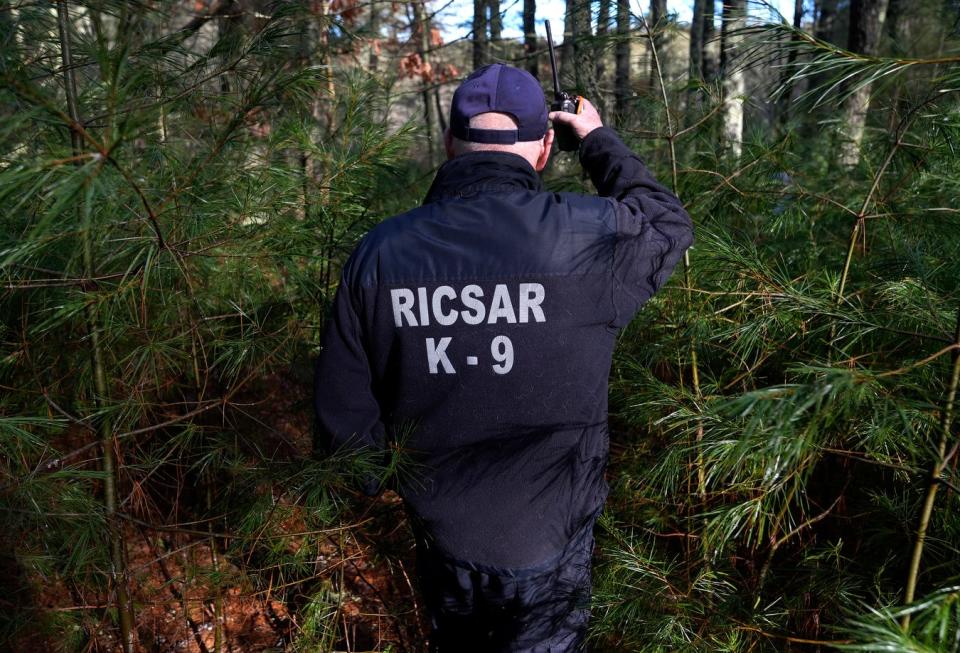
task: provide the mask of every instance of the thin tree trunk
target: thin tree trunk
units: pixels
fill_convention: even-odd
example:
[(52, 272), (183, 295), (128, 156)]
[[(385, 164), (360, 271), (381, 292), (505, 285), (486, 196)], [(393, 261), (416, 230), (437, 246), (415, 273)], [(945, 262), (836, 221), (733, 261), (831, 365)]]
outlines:
[(577, 0), (566, 0), (565, 5), (565, 11), (563, 37), (563, 42), (560, 49), (561, 59), (561, 70), (565, 79), (569, 79), (573, 76), (571, 72), (576, 70), (578, 64), (574, 59), (574, 44), (576, 4)]
[(474, 0), (474, 11), (472, 28), (473, 30), (473, 69), (479, 68), (488, 62), (489, 57), (487, 35), (487, 29), (486, 0)]
[[(652, 68), (657, 78), (667, 129), (666, 138), (668, 143), (671, 168), (671, 183), (670, 187), (674, 194), (679, 196), (678, 187), (678, 161), (676, 149), (676, 133), (669, 100), (664, 84), (664, 72), (658, 50), (653, 40), (650, 23), (641, 15), (640, 19), (651, 45)], [(696, 431), (695, 446), (697, 453), (695, 465), (697, 470), (698, 484), (698, 494), (701, 500), (701, 510), (706, 510), (706, 479), (701, 448), (704, 432), (702, 424), (698, 422)], [(691, 339), (689, 344), (691, 381), (697, 404), (702, 403), (702, 397), (696, 340)], [(692, 303), (691, 294), (694, 288), (690, 273), (691, 271), (689, 250), (684, 253), (683, 264), (684, 283), (686, 287), (686, 301), (688, 309)], [(711, 569), (710, 550), (706, 532), (700, 540), (705, 572), (709, 574)], [(689, 547), (691, 541), (687, 540), (684, 546)], [(691, 553), (687, 547), (688, 558)]]
[(724, 108), (723, 113), (723, 142), (735, 158), (739, 159), (742, 152), (744, 117), (745, 73), (738, 60), (740, 43), (744, 37), (736, 32), (746, 26), (746, 0), (724, 0), (723, 5), (721, 40), (721, 72), (723, 83)]
[(915, 13), (910, 11), (910, 3), (905, 0), (889, 0), (886, 19), (887, 31), (891, 38), (895, 49), (900, 55), (907, 56), (911, 55), (911, 50)]
[(495, 60), (503, 58), (502, 39), (501, 35), (502, 31), (502, 18), (500, 6), (500, 0), (485, 0), (488, 14), (487, 21), (489, 32), (489, 42), (488, 49), (490, 60)]
[[(848, 41), (848, 49), (854, 52), (867, 55), (877, 55), (880, 38), (882, 34), (888, 4), (887, 0), (851, 0), (850, 25)], [(865, 130), (866, 120), (871, 98), (870, 85), (863, 85), (852, 93), (845, 103), (843, 121), (846, 131), (846, 138), (840, 145), (839, 164), (848, 167), (854, 167), (859, 163), (861, 146)]]
[[(656, 50), (660, 60), (661, 66), (665, 66), (666, 62), (664, 44), (664, 31), (666, 27), (667, 9), (667, 5), (666, 0), (650, 0), (650, 18), (649, 25), (652, 35), (652, 45)], [(658, 87), (660, 76), (654, 66), (653, 58), (651, 55), (649, 75), (651, 90), (652, 88), (657, 95), (661, 94)]]
[[(933, 466), (917, 530), (905, 589), (904, 604), (913, 603), (919, 575), (919, 570), (928, 529), (940, 484), (940, 477), (950, 462), (950, 458), (957, 455), (956, 444), (948, 454), (947, 447), (952, 436), (956, 401), (960, 382), (960, 351), (954, 350), (952, 357), (951, 373), (940, 421), (940, 435), (938, 447), (938, 457)], [(960, 348), (960, 311), (958, 311), (954, 336), (954, 345)], [(902, 625), (905, 630), (911, 621), (908, 613), (902, 620)]]
[[(610, 6), (611, 0), (598, 0), (598, 13), (596, 34), (600, 45), (596, 58), (595, 75), (596, 84), (598, 88), (604, 88), (604, 83), (606, 72), (606, 62), (605, 49), (603, 45), (609, 32), (610, 20)], [(606, 105), (606, 101), (605, 94), (599, 93), (595, 99), (602, 115), (605, 111)]]
[(715, 4), (713, 0), (704, 0), (703, 13), (703, 44), (701, 64), (701, 74), (704, 80), (709, 81), (714, 81), (717, 77), (717, 62), (710, 50), (710, 45), (716, 37), (715, 18)]
[[(843, 46), (839, 41), (837, 31), (838, 0), (815, 0), (814, 7), (813, 36), (819, 40)], [(808, 83), (810, 88), (823, 88), (829, 77), (829, 73), (821, 73), (812, 75)], [(816, 121), (808, 121), (804, 126), (804, 131), (807, 137), (812, 137), (820, 130)]]
[(442, 136), (446, 131), (448, 127), (447, 121), (440, 97), (440, 90), (439, 85), (434, 85), (432, 92), (435, 104), (437, 121), (440, 135)]
[[(316, 18), (318, 33), (318, 40), (319, 62), (326, 75), (327, 98), (322, 102), (328, 134), (333, 133), (334, 123), (333, 109), (336, 90), (334, 79), (334, 72), (331, 60), (329, 43), (330, 29), (329, 17), (331, 0), (319, 0)], [(326, 178), (326, 171), (323, 170), (322, 178)]]
[(816, 0), (815, 7), (814, 35), (817, 39), (832, 43), (836, 42), (836, 24), (838, 0)]
[(379, 58), (378, 52), (379, 44), (378, 45), (380, 25), (379, 17), (379, 9), (375, 0), (371, 0), (368, 27), (371, 41), (369, 46), (368, 65), (371, 72), (375, 72), (378, 68)]
[[(892, 43), (892, 47), (895, 54), (901, 57), (908, 58), (913, 54), (913, 35), (915, 24), (915, 13), (910, 11), (909, 3), (905, 0), (889, 0), (886, 21), (886, 31)], [(904, 96), (904, 88), (907, 81), (899, 77), (894, 83), (893, 97), (891, 103), (893, 110), (889, 112), (889, 117), (888, 129), (891, 131), (895, 129), (902, 113), (907, 108)], [(942, 35), (940, 41), (941, 45), (943, 41)]]
[[(437, 140), (435, 134), (435, 127), (438, 123), (437, 116), (437, 111), (434, 98), (430, 88), (431, 80), (424, 79), (421, 94), (424, 107), (424, 117), (426, 125), (428, 164), (432, 166), (436, 160), (435, 156)], [(425, 68), (429, 66), (430, 60), (430, 24), (425, 5), (425, 0), (414, 0), (413, 4), (414, 16), (414, 22), (418, 31), (418, 52)]]
[(524, 0), (523, 11), (524, 51), (526, 55), (526, 68), (534, 77), (539, 78), (539, 58), (537, 54), (537, 40), (535, 24), (536, 8), (536, 0)]
[(704, 43), (704, 10), (708, 0), (694, 0), (690, 30), (689, 57), (689, 76), (691, 80), (701, 80), (703, 75)]
[(630, 22), (629, 0), (617, 0), (617, 38), (615, 56), (615, 124), (619, 127), (625, 126), (630, 92)]
[(693, 108), (697, 105), (698, 87), (703, 81), (704, 35), (704, 9), (708, 0), (694, 0), (690, 30), (687, 101), (687, 115), (689, 121), (693, 122)]
[[(805, 13), (804, 4), (804, 0), (795, 0), (793, 20), (793, 27), (798, 32), (802, 30), (803, 24), (803, 18)], [(788, 63), (793, 63), (796, 59), (796, 49), (791, 49), (788, 58)]]
[(610, 8), (611, 0), (598, 0), (597, 28), (596, 32), (598, 36), (604, 36), (609, 32), (610, 20)]
[[(18, 11), (8, 7), (1, 7), (0, 12), (0, 71), (9, 71), (21, 69), (22, 64), (17, 35), (20, 20)], [(18, 103), (13, 102), (0, 108), (0, 121), (16, 113)], [(11, 152), (16, 149), (11, 142), (8, 146)], [(27, 134), (21, 134), (19, 140), (30, 136)]]
[[(90, 290), (86, 305), (86, 314), (95, 392), (94, 403), (100, 416), (98, 426), (103, 458), (104, 486), (104, 502), (111, 567), (110, 574), (116, 597), (116, 604), (119, 620), (121, 650), (125, 653), (133, 653), (134, 615), (128, 592), (128, 575), (122, 537), (117, 526), (117, 504), (115, 442), (110, 414), (102, 410), (104, 401), (109, 395), (109, 388), (106, 377), (106, 366), (101, 335), (95, 290)], [(58, 0), (57, 8), (62, 61), (69, 118), (76, 125), (82, 125), (77, 99), (78, 95), (71, 50), (69, 9), (66, 0)], [(85, 278), (91, 279), (95, 277), (90, 217), (91, 207), (86, 207), (80, 234), (82, 258)], [(71, 129), (71, 143), (74, 156), (78, 159), (83, 149), (82, 137), (76, 129)]]
[(804, 0), (795, 0), (793, 20), (793, 26), (796, 32), (791, 38), (785, 66), (781, 74), (781, 86), (785, 88), (776, 108), (778, 129), (782, 131), (789, 122), (793, 91), (790, 79), (794, 72), (793, 67), (796, 61), (799, 41), (799, 33), (802, 29), (802, 24), (804, 13)]

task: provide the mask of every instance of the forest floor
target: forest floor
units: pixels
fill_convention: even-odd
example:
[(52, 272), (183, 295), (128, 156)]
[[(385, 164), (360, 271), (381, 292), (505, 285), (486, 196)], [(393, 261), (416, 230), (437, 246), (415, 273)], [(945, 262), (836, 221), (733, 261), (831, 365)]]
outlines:
[[(216, 608), (218, 589), (221, 608), (221, 651), (243, 653), (300, 650), (294, 643), (304, 628), (314, 628), (311, 641), (324, 641), (331, 650), (349, 652), (381, 651), (414, 652), (424, 649), (426, 628), (418, 611), (419, 601), (413, 588), (414, 548), (400, 497), (389, 491), (374, 499), (357, 501), (345, 517), (351, 527), (315, 538), (293, 537), (284, 539), (288, 555), (307, 544), (317, 549), (299, 558), (312, 560), (309, 571), (283, 569), (268, 562), (270, 537), (248, 548), (243, 557), (219, 554), (215, 566), (212, 546), (223, 549), (224, 538), (210, 538), (198, 526), (180, 523), (157, 528), (172, 521), (156, 515), (150, 520), (126, 521), (123, 526), (136, 618), (136, 649), (146, 653), (216, 653)], [(120, 651), (109, 607), (112, 597), (97, 588), (69, 585), (54, 578), (32, 578), (14, 568), (20, 579), (14, 610), (25, 613), (40, 611), (54, 620), (69, 615), (78, 637), (72, 642), (51, 638), (46, 628), (26, 628), (13, 646), (16, 651), (77, 650), (103, 652)], [(311, 389), (289, 375), (264, 380), (260, 385), (271, 390), (244, 408), (246, 421), (260, 423), (260, 433), (296, 450), (292, 455), (308, 455), (311, 447), (310, 419), (301, 406)], [(338, 623), (338, 633), (332, 641), (316, 629), (316, 624)], [(306, 525), (284, 523), (286, 532), (302, 532)], [(313, 626), (304, 623), (311, 610), (317, 615)]]

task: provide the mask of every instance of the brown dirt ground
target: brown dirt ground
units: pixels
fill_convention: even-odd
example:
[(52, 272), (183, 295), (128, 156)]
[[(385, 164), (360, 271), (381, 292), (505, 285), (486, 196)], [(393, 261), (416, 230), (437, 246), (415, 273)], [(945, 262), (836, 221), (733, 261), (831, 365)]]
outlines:
[[(302, 609), (311, 597), (326, 589), (338, 634), (332, 650), (349, 652), (382, 651), (412, 652), (424, 650), (424, 628), (412, 584), (413, 548), (399, 496), (388, 491), (376, 499), (358, 499), (351, 523), (359, 525), (323, 538), (290, 538), (285, 545), (290, 553), (305, 545), (315, 546), (313, 575), (297, 576), (286, 586), (280, 573), (259, 574), (259, 588), (252, 580), (257, 562), (220, 555), (221, 652), (247, 653), (298, 650), (292, 645), (303, 627)], [(154, 528), (166, 521), (144, 519), (144, 523), (124, 523), (123, 528), (131, 580), (129, 584), (136, 611), (136, 651), (144, 653), (215, 653), (216, 595), (211, 539), (197, 531)], [(108, 606), (112, 598), (104, 592), (59, 581), (29, 577), (20, 580), (25, 592), (16, 594), (18, 602), (29, 596), (29, 605), (16, 608), (37, 611), (47, 616), (69, 613), (82, 628), (80, 650), (107, 653), (121, 650)], [(272, 388), (268, 411), (256, 411), (256, 420), (269, 419), (274, 435), (285, 445), (301, 453), (309, 447), (309, 416), (295, 406), (295, 398), (304, 396), (303, 384), (286, 375), (265, 380), (264, 386)], [(73, 643), (55, 640), (38, 628), (22, 631), (10, 650), (29, 652), (78, 650)], [(285, 532), (303, 532), (305, 525), (295, 517), (282, 525)]]

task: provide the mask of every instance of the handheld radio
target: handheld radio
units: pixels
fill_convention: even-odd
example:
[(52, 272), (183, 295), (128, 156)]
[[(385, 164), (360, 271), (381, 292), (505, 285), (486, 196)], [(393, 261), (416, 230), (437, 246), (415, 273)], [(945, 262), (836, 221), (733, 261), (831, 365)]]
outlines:
[[(558, 73), (550, 24), (550, 20), (545, 20), (547, 39), (554, 91), (554, 100), (549, 107), (553, 111), (561, 111), (578, 115), (582, 109), (581, 97), (572, 95), (560, 89)], [(579, 146), (579, 140), (570, 125), (555, 124), (554, 129), (556, 141), (560, 151), (576, 151)]]

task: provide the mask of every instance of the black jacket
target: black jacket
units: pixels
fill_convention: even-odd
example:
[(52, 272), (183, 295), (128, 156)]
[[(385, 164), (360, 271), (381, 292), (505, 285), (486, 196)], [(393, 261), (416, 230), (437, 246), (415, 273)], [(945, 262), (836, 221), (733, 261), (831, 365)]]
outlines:
[(603, 476), (608, 454), (607, 383), (616, 334), (666, 280), (692, 239), (692, 224), (680, 201), (660, 184), (610, 128), (599, 128), (581, 143), (580, 158), (601, 196), (542, 192), (540, 178), (524, 158), (509, 153), (477, 152), (456, 157), (441, 167), (423, 206), (383, 222), (366, 235), (346, 263), (316, 373), (315, 404), (321, 430), (330, 448), (384, 448), (388, 438), (405, 437), (405, 446), (418, 463), (412, 477), (401, 477), (399, 491), (438, 550), (452, 559), (494, 571), (548, 567), (565, 545), (600, 509), (608, 492)]

